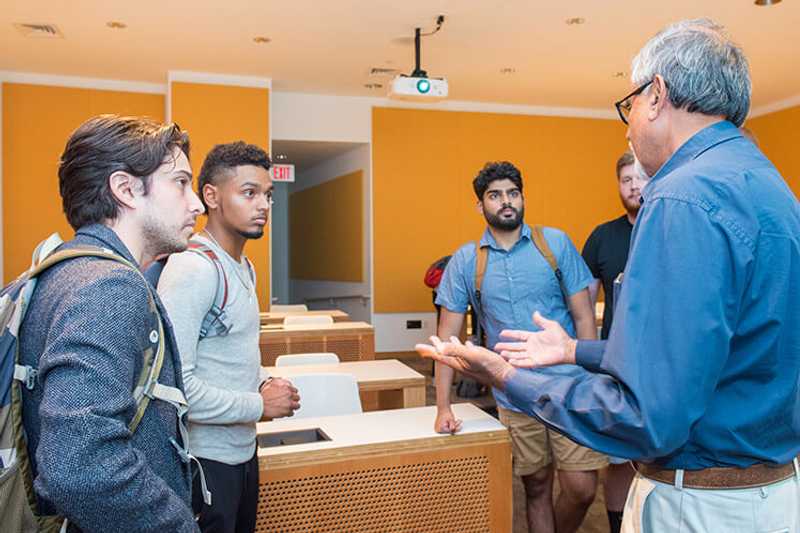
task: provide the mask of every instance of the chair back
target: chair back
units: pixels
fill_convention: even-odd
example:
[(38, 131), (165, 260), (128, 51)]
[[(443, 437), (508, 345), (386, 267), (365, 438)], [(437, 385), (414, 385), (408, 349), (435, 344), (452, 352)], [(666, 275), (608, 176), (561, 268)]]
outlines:
[(338, 364), (340, 361), (338, 357), (335, 353), (323, 352), (318, 353), (288, 354), (277, 356), (275, 363), (276, 367), (303, 365), (328, 364)]
[(293, 418), (305, 418), (354, 414), (362, 413), (362, 408), (356, 379), (352, 374), (342, 373), (326, 373), (324, 374), (308, 374), (296, 375), (289, 378), (292, 383), (298, 390), (300, 397), (300, 408), (294, 413)]

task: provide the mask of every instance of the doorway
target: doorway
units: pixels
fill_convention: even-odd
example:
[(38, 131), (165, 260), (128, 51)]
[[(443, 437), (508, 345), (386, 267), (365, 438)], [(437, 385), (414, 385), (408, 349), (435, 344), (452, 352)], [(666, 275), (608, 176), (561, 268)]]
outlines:
[(272, 157), (275, 164), (294, 164), (294, 182), (278, 182), (274, 183), (271, 244), (272, 304), (305, 304), (310, 309), (339, 309), (350, 315), (351, 320), (371, 322), (370, 221), (370, 143), (272, 140)]

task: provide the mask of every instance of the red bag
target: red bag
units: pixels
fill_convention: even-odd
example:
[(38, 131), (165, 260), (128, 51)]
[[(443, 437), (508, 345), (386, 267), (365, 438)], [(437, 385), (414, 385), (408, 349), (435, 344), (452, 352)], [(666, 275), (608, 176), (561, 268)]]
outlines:
[(436, 289), (440, 283), (445, 268), (451, 258), (449, 255), (439, 259), (432, 264), (427, 270), (424, 277), (424, 281), (425, 285), (432, 289)]

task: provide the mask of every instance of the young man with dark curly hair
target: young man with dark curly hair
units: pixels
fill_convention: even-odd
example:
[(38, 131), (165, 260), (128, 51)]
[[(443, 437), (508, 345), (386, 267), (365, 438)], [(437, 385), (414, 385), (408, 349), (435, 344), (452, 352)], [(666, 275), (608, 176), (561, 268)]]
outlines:
[(299, 407), (297, 391), (288, 381), (277, 379), (260, 382), (259, 315), (254, 268), (243, 252), (245, 241), (263, 236), (272, 200), (272, 183), (269, 172), (270, 160), (262, 148), (239, 141), (215, 146), (205, 159), (198, 180), (199, 196), (207, 210), (208, 220), (203, 231), (193, 237), (190, 250), (170, 257), (160, 277), (158, 291), (173, 322), (183, 365), (183, 375), (189, 407), (189, 449), (200, 461), (212, 499), (210, 504), (199, 498), (203, 491), (198, 475), (194, 479), (193, 505), (202, 532), (251, 533), (255, 527), (258, 492), (258, 466), (256, 454), (256, 422), (291, 415)]
[[(476, 294), (476, 268), (478, 252), (475, 242), (462, 246), (449, 262), (437, 291), (436, 304), (443, 306), (438, 328), (438, 338), (447, 339), (460, 333), (468, 303), (478, 310), (479, 321), (486, 335), (487, 346), (494, 346), (501, 330), (535, 328), (531, 318), (534, 310), (548, 309), (568, 331), (583, 339), (595, 339), (596, 331), (588, 290), (593, 277), (577, 250), (564, 232), (554, 228), (541, 228), (543, 238), (556, 260), (561, 280), (540, 249), (532, 229), (523, 223), (524, 211), (523, 183), (520, 171), (510, 162), (487, 163), (473, 181), (478, 210), (485, 218), (488, 225), (479, 243), (486, 256), (485, 272), (480, 289), (480, 302)], [(575, 532), (595, 496), (598, 470), (606, 466), (606, 458), (591, 450), (581, 447), (522, 412), (511, 404), (501, 390), (493, 389), (501, 422), (510, 429), (512, 439), (514, 474), (521, 477), (526, 493), (526, 508), (530, 532)], [(437, 408), (435, 431), (455, 433), (460, 429), (460, 421), (455, 419), (450, 406), (450, 392), (454, 370), (437, 362), (436, 374)], [(559, 476), (561, 492), (554, 506), (552, 501), (554, 464)]]

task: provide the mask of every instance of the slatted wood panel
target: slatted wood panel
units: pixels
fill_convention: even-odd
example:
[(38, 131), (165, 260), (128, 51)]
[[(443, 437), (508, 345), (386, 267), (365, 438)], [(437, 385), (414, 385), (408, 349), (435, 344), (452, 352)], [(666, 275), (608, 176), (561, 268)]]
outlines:
[(407, 446), (399, 446), (397, 453), (383, 457), (318, 464), (312, 467), (286, 468), (266, 468), (261, 474), (256, 533), (289, 533), (304, 532), (327, 533), (504, 533), (510, 532), (511, 510), (510, 448), (508, 443), (482, 445), (410, 454)]

